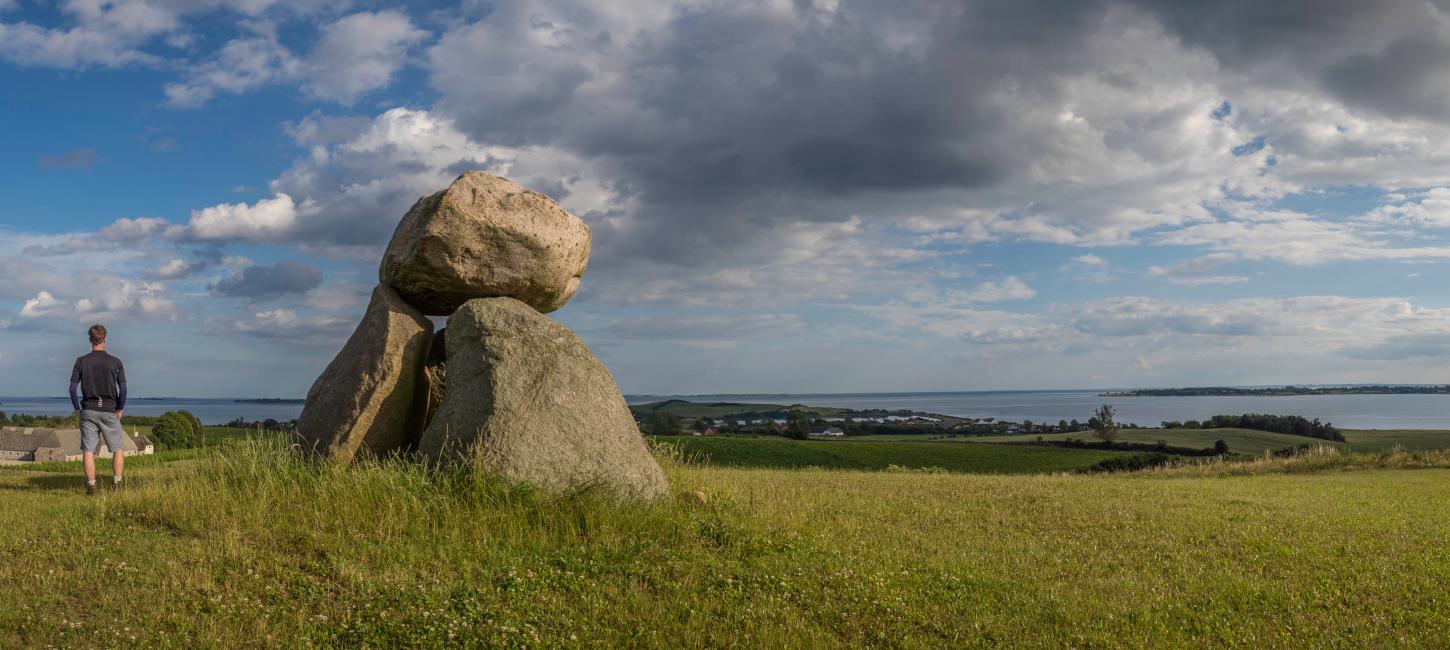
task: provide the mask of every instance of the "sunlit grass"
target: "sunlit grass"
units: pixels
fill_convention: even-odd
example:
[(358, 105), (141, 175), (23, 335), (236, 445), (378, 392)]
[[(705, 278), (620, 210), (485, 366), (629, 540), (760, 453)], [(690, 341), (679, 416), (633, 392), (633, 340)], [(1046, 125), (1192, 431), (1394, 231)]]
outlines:
[[(601, 493), (543, 494), (467, 473), (432, 473), (404, 461), (377, 462), (348, 467), (311, 463), (277, 443), (251, 442), (135, 469), (127, 492), (86, 498), (72, 473), (0, 471), (0, 553), (8, 578), (0, 582), (0, 637), (12, 645), (179, 647), (241, 646), (798, 647), (831, 645), (920, 646), (1340, 646), (1435, 645), (1450, 636), (1450, 608), (1443, 586), (1450, 577), (1450, 472), (1441, 469), (1337, 471), (1325, 458), (1314, 471), (1233, 476), (1168, 474), (993, 476), (883, 472), (719, 468), (665, 460), (678, 497), (652, 505), (623, 504)], [(1438, 466), (1432, 458), (1392, 466)]]

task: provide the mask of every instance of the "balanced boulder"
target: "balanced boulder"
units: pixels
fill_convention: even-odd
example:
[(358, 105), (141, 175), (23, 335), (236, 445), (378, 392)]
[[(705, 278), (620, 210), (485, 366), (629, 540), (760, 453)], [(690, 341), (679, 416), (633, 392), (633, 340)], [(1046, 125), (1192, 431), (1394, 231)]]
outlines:
[(321, 455), (348, 462), (360, 454), (379, 456), (411, 446), (421, 432), (423, 410), (418, 398), (423, 366), (433, 330), (432, 322), (388, 287), (380, 285), (374, 290), (366, 312), (350, 339), (311, 387), (298, 423), (298, 437), (304, 447)]
[(420, 441), (419, 451), (435, 463), (470, 463), (509, 479), (559, 490), (598, 485), (636, 498), (655, 498), (668, 493), (668, 482), (646, 446), (613, 376), (573, 332), (511, 297), (467, 301), (447, 322), (447, 386), (444, 401)]
[(559, 309), (575, 293), (587, 263), (592, 237), (586, 224), (545, 195), (528, 190), (509, 180), (472, 170), (461, 175), (445, 190), (419, 199), (400, 222), (380, 264), (380, 281), (396, 289), (407, 301), (428, 315), (450, 315), (468, 300), (487, 297), (513, 297), (544, 313)]

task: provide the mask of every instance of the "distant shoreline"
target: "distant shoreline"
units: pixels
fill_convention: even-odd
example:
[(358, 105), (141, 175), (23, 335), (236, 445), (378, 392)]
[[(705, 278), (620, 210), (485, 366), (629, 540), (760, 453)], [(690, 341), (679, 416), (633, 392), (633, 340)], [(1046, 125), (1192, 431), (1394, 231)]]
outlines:
[(1418, 386), (1388, 385), (1320, 387), (1314, 388), (1290, 386), (1266, 388), (1202, 387), (1162, 389), (1145, 389), (1099, 393), (1104, 397), (1203, 397), (1290, 396), (1350, 395), (1439, 394), (1450, 395), (1450, 385), (1422, 385)]
[(258, 404), (305, 404), (305, 399), (268, 398), (267, 398), (256, 398), (252, 399), (237, 399), (231, 400), (235, 403)]

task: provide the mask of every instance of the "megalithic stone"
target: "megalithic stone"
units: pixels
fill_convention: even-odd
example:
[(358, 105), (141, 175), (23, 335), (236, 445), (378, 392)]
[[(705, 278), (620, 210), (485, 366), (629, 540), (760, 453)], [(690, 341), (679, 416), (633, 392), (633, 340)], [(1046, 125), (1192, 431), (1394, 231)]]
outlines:
[(587, 264), (592, 238), (587, 225), (544, 194), (530, 191), (507, 179), (472, 170), (458, 177), (447, 189), (418, 200), (397, 227), (379, 266), (379, 281), (396, 289), (409, 303), (428, 315), (448, 316), (469, 299), (491, 297), (513, 297), (546, 314), (563, 306), (577, 289)]
[(431, 343), (423, 366), (423, 389), (419, 392), (424, 410), (423, 429), (429, 425), (441, 406), (447, 385), (446, 338), (447, 327), (435, 332), (431, 338)]
[(420, 440), (421, 455), (435, 463), (468, 463), (512, 480), (559, 490), (598, 484), (627, 497), (651, 499), (668, 494), (667, 480), (648, 448), (612, 375), (572, 331), (511, 297), (470, 300), (447, 320), (447, 384), (443, 403)]
[(304, 447), (323, 456), (349, 462), (359, 455), (381, 456), (408, 447), (421, 433), (423, 412), (416, 403), (424, 363), (433, 329), (432, 322), (389, 287), (380, 284), (374, 290), (366, 312), (351, 337), (311, 387), (298, 423), (298, 439)]

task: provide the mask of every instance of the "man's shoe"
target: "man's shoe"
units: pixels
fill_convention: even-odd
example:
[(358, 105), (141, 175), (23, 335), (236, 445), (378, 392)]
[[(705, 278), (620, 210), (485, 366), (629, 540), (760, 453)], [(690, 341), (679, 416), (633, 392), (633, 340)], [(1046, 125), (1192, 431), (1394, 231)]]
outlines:
[(86, 484), (86, 494), (89, 496), (94, 496), (97, 492), (97, 488), (95, 484)]
[(123, 491), (125, 482), (124, 481), (113, 482), (113, 491), (118, 493)]

